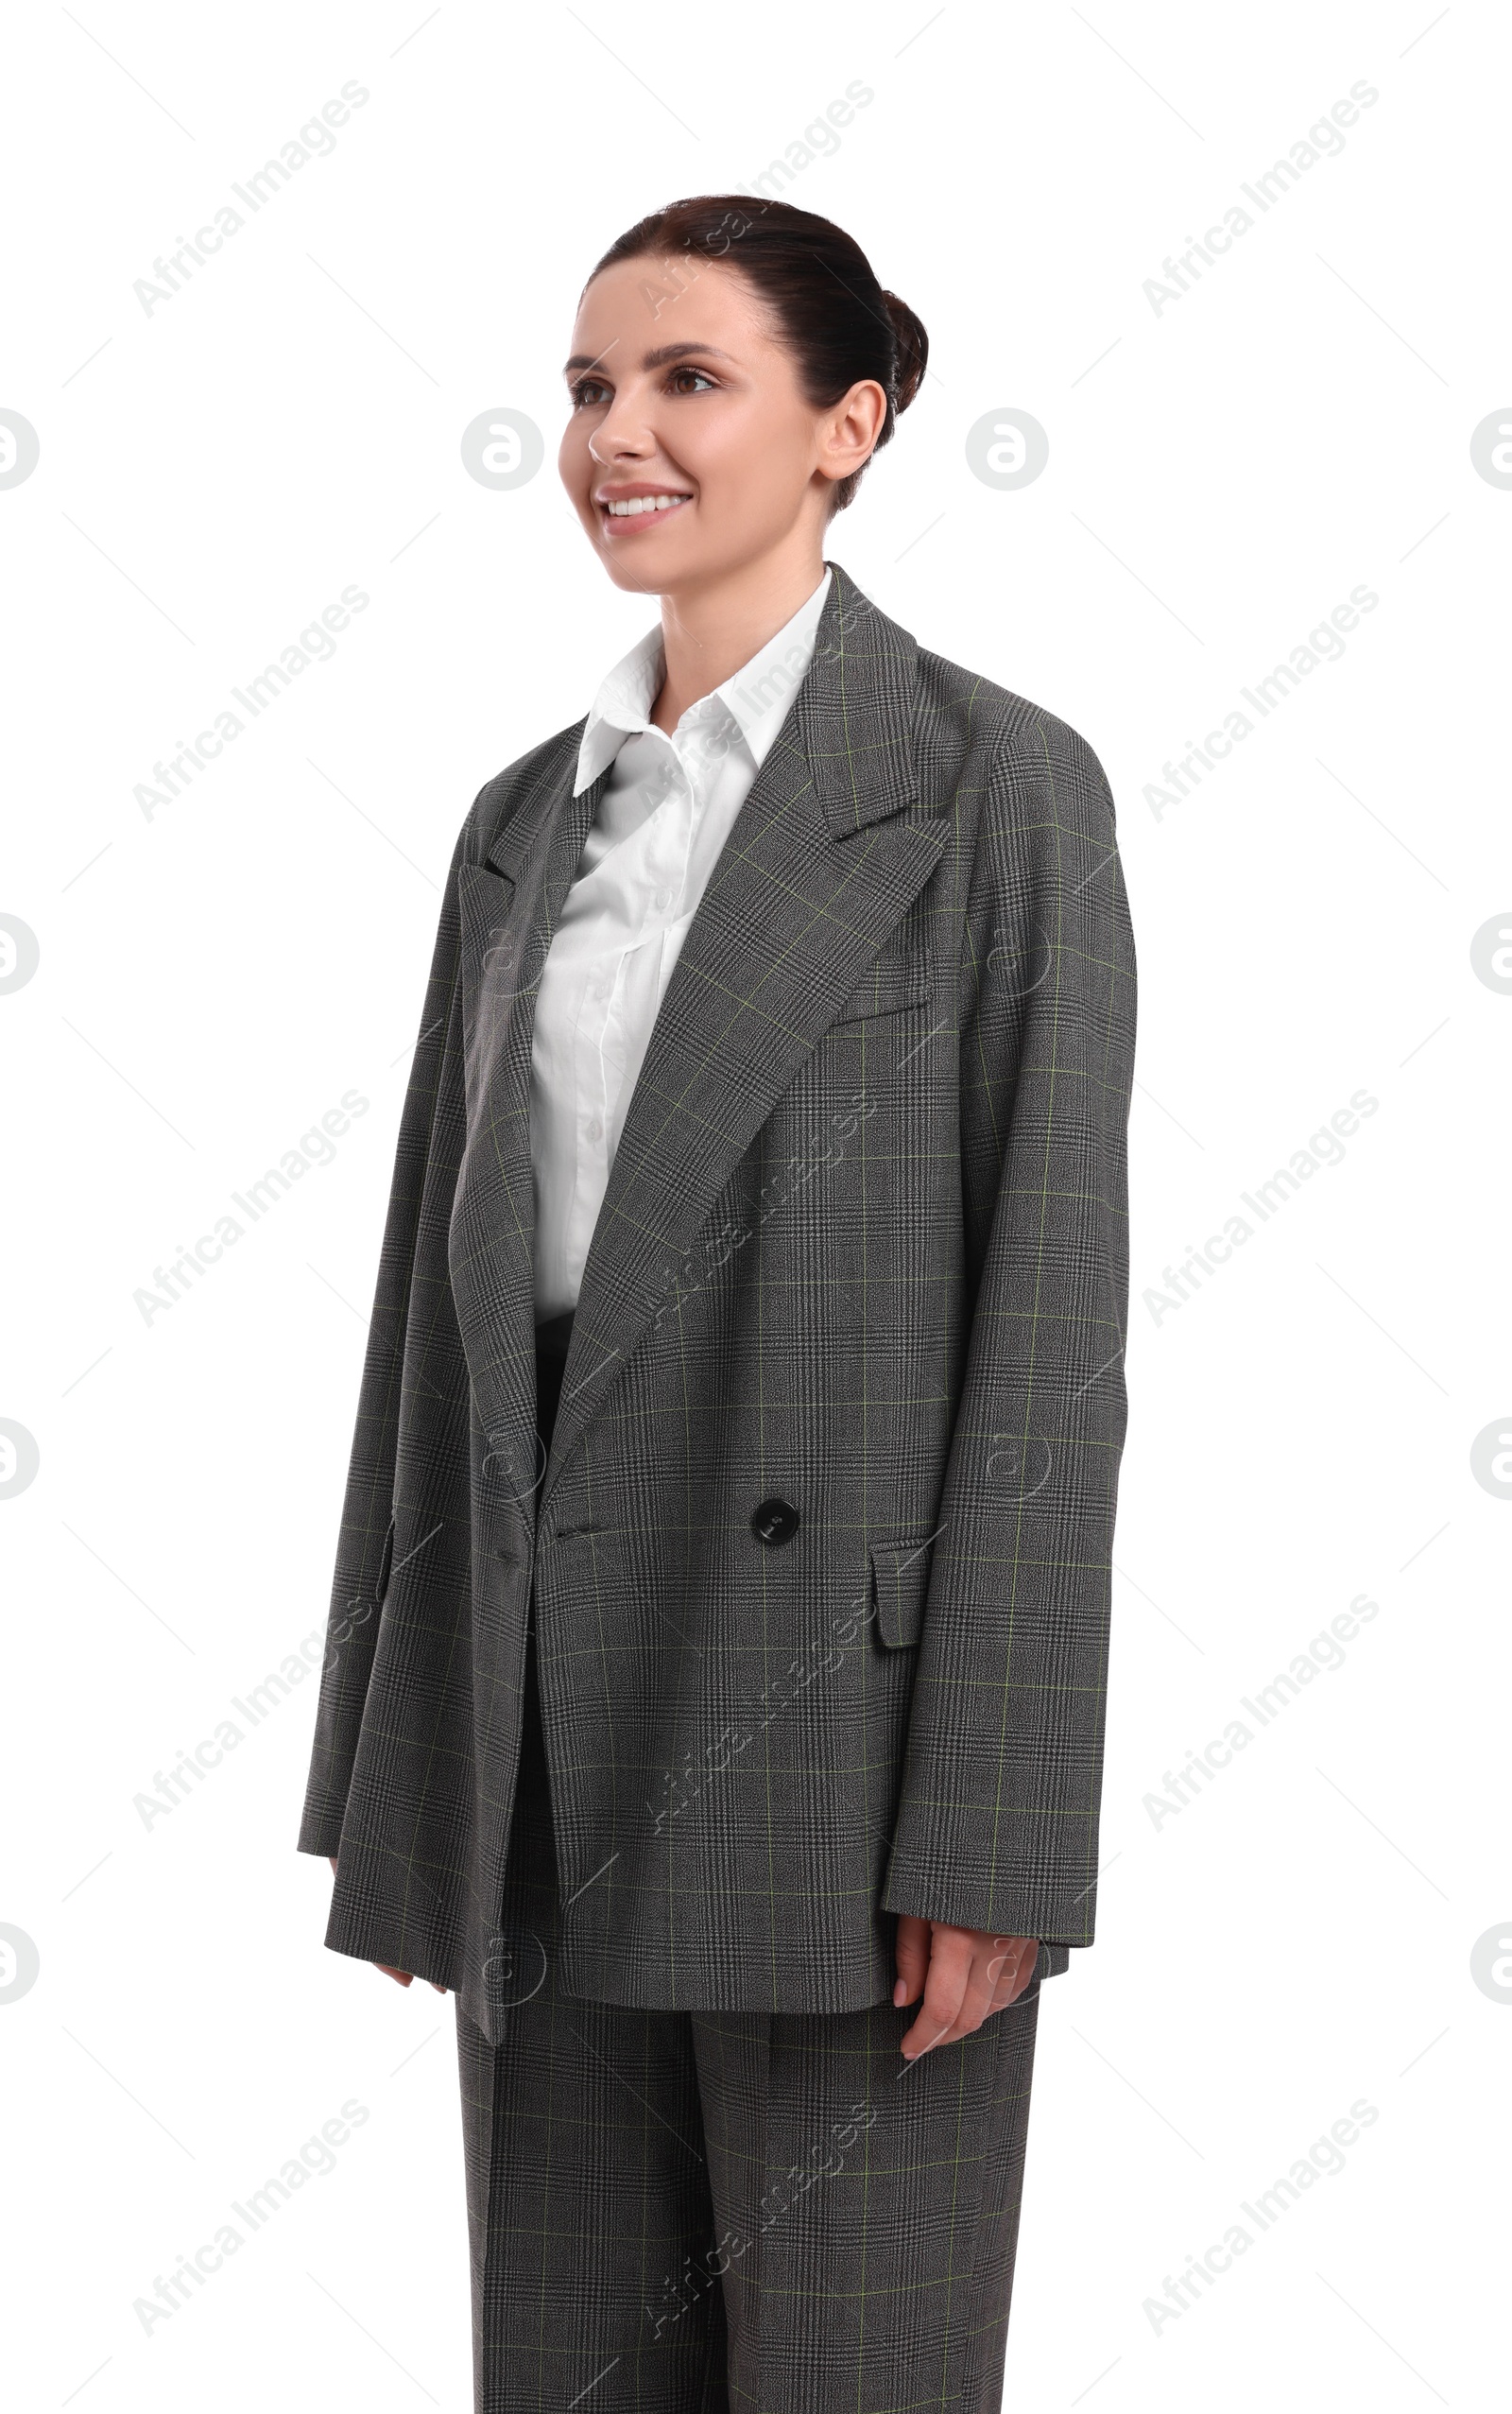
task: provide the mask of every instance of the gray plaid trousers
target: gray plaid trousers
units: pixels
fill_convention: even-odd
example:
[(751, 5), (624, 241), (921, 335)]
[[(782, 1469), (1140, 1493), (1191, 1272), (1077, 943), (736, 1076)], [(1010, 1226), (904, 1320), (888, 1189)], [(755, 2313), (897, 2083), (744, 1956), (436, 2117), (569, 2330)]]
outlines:
[(531, 1638), (527, 1648), (523, 1751), (505, 1900), (489, 1972), (499, 2046), (457, 2009), (472, 2270), (476, 2414), (543, 2408), (644, 2414), (914, 2414), (923, 2406), (998, 2414), (1019, 2216), (1040, 1980), (971, 2035), (906, 2063), (898, 2047), (919, 2007), (831, 2014), (665, 2011), (575, 1998), (560, 1982), (558, 1885)]

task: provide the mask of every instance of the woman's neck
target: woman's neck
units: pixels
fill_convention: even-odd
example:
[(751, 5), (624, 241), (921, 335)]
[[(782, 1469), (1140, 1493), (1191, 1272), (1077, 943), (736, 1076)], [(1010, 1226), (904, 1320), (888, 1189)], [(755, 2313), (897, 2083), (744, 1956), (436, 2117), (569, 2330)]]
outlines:
[(664, 595), (661, 600), (665, 675), (650, 716), (655, 726), (671, 734), (686, 710), (740, 670), (815, 593), (826, 571), (821, 550), (804, 529), (802, 540), (689, 592)]

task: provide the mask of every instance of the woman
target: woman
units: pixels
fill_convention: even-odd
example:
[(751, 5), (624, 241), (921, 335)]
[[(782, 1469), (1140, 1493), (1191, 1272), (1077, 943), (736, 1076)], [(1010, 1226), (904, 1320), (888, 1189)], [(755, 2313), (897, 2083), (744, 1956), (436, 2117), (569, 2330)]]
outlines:
[(479, 2407), (864, 2408), (999, 2405), (1040, 1979), (1092, 1938), (1112, 1524), (1125, 1419), (1125, 1128), (1133, 1038), (1134, 957), (1106, 777), (1086, 742), (1050, 714), (921, 648), (824, 554), (826, 533), (923, 375), (925, 332), (838, 227), (798, 209), (722, 197), (675, 203), (622, 235), (589, 278), (574, 332), (560, 473), (594, 553), (617, 586), (661, 597), (661, 622), (603, 681), (592, 711), (485, 785), (456, 842), (404, 1116), (346, 1501), (301, 1850), (336, 1856), (329, 1945), (457, 1992)]

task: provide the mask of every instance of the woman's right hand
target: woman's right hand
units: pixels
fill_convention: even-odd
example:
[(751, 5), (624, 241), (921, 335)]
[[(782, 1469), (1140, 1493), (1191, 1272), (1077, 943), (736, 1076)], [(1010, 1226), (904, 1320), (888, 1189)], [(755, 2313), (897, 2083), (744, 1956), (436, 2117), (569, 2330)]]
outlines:
[[(413, 1983), (413, 1974), (387, 1965), (375, 1964), (373, 1966), (405, 1988)], [(444, 1996), (448, 1991), (435, 1982), (430, 1982), (436, 1991)], [(337, 1859), (330, 1855), (330, 1865), (335, 1875), (337, 1869)]]

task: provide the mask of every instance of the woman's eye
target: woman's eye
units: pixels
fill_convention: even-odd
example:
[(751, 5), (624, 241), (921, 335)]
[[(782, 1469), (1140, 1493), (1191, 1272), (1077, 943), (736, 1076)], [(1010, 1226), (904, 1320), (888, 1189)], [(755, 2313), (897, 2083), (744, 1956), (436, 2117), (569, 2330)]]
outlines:
[[(700, 390), (714, 390), (715, 381), (708, 372), (684, 364), (669, 371), (667, 382), (668, 390), (684, 393)], [(603, 380), (584, 376), (569, 387), (570, 399), (575, 408), (596, 406), (608, 398), (609, 390)], [(695, 386), (679, 386), (678, 381), (685, 379), (698, 381)]]

